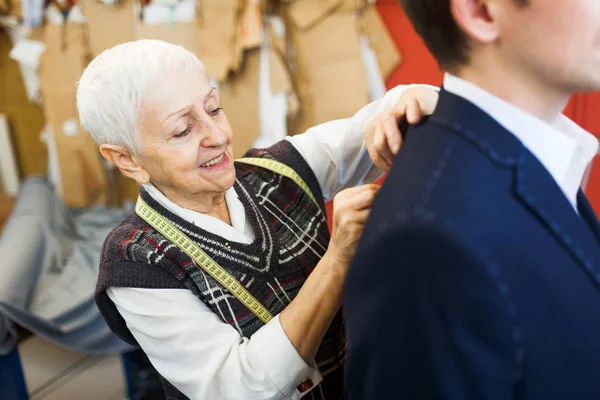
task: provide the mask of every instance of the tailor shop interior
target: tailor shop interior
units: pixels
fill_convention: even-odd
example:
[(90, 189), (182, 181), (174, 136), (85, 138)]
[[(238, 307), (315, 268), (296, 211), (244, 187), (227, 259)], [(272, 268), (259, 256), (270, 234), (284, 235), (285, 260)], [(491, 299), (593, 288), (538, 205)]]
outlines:
[(102, 244), (108, 233), (132, 212), (138, 189), (135, 183), (104, 162), (93, 139), (80, 127), (76, 106), (76, 84), (87, 64), (102, 51), (122, 42), (140, 39), (158, 39), (181, 45), (199, 56), (236, 133), (233, 151), (236, 158), (252, 147), (264, 147), (323, 122), (352, 115), (371, 100), (384, 96), (387, 77), (402, 64), (401, 54), (381, 15), (385, 6), (356, 0), (309, 0), (287, 1), (243, 0), (152, 0), (142, 4), (128, 0), (22, 1), (0, 0), (0, 254), (0, 399), (92, 399), (97, 400), (161, 398), (163, 392), (155, 372), (141, 353), (112, 334), (93, 301)]
[[(0, 0), (0, 255), (0, 400), (115, 399), (161, 399), (165, 397), (160, 380), (144, 353), (121, 340), (108, 327), (94, 300), (102, 246), (108, 234), (133, 211), (139, 187), (101, 157), (97, 144), (81, 126), (76, 108), (76, 85), (88, 63), (103, 51), (120, 43), (140, 39), (159, 39), (183, 46), (200, 57), (234, 131), (233, 156), (239, 157), (252, 147), (263, 148), (326, 121), (349, 117), (370, 101), (381, 98), (387, 90), (399, 84), (422, 83), (440, 86), (443, 75), (395, 1), (339, 0), (199, 0), (140, 0)], [(590, 132), (600, 133), (599, 94), (575, 96), (564, 113)], [(600, 211), (600, 168), (597, 161), (585, 179), (586, 191), (595, 209)]]

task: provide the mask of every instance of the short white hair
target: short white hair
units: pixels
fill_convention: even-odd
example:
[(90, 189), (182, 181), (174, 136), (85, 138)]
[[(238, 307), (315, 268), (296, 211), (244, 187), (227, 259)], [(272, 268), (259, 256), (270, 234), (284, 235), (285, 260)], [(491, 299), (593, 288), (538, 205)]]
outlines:
[(89, 64), (82, 75), (77, 87), (77, 107), (81, 125), (99, 145), (108, 144), (125, 146), (134, 155), (139, 148), (139, 136), (138, 127), (139, 107), (150, 84), (173, 68), (182, 67), (186, 69), (197, 68), (204, 70), (203, 65), (196, 55), (180, 46), (157, 40), (138, 40), (117, 45), (104, 51)]

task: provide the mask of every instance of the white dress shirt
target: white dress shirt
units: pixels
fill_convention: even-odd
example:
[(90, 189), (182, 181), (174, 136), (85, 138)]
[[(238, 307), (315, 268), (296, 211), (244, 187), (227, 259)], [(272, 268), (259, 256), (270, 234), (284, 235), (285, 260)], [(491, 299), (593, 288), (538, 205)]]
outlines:
[[(228, 399), (255, 400), (298, 399), (309, 392), (300, 392), (297, 387), (309, 378), (315, 386), (323, 379), (315, 365), (308, 365), (299, 355), (284, 332), (277, 315), (250, 338), (242, 337), (236, 329), (220, 320), (216, 314), (188, 290), (182, 289), (113, 288), (108, 288), (107, 293), (126, 322), (128, 327), (159, 373), (192, 400), (224, 400)], [(395, 104), (407, 86), (399, 86), (387, 92), (384, 98), (365, 106), (351, 118), (333, 121), (309, 129), (306, 133), (287, 138), (305, 159), (315, 174), (326, 199), (331, 199), (343, 189), (375, 181), (382, 175), (369, 158), (364, 141), (363, 125), (371, 117)], [(233, 188), (228, 190), (225, 197), (233, 224), (229, 225), (218, 219), (177, 206), (150, 183), (144, 187), (157, 202), (178, 216), (228, 240), (250, 244), (254, 237), (242, 204)]]
[(445, 90), (469, 101), (488, 114), (520, 140), (523, 144), (542, 164), (554, 179), (577, 212), (577, 195), (587, 168), (598, 151), (598, 139), (593, 135), (580, 127), (564, 115), (560, 115), (556, 122), (552, 125), (495, 96), (475, 85), (450, 74), (445, 74), (443, 85)]

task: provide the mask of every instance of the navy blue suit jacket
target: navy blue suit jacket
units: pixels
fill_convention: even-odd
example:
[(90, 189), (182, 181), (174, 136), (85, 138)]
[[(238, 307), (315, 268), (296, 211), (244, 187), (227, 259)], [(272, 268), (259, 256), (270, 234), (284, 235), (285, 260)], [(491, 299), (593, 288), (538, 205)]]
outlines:
[(512, 399), (561, 400), (600, 399), (600, 226), (583, 192), (578, 195), (579, 216), (557, 184), (537, 159), (510, 133), (472, 103), (442, 90), (436, 111), (425, 123), (410, 129), (401, 150), (375, 202), (347, 281), (344, 304), (350, 344), (346, 380), (352, 400), (423, 399)]

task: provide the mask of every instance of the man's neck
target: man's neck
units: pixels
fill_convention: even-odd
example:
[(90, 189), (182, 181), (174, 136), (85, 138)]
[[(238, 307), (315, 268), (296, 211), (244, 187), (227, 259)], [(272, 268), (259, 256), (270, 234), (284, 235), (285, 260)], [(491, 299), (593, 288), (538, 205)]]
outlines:
[(533, 79), (522, 73), (512, 72), (508, 69), (498, 68), (478, 68), (474, 66), (466, 66), (455, 72), (456, 76), (477, 86), (495, 96), (536, 117), (553, 125), (566, 106), (569, 95), (555, 91), (550, 85), (544, 83), (539, 79)]

